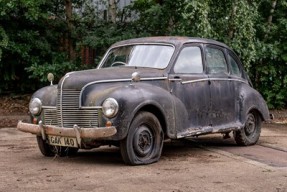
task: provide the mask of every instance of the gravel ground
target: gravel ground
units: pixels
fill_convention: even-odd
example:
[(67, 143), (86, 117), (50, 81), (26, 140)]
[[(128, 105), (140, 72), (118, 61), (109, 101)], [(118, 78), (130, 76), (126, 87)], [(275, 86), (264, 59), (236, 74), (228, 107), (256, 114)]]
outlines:
[(194, 191), (198, 192), (213, 191), (227, 192), (231, 191), (280, 192), (287, 192), (287, 164), (285, 164), (287, 157), (287, 110), (273, 111), (276, 118), (272, 123), (264, 125), (258, 145), (247, 147), (236, 147), (232, 139), (223, 140), (218, 135), (195, 138), (190, 140), (165, 142), (161, 159), (158, 163), (145, 166), (126, 166), (121, 159), (119, 148), (113, 147), (103, 147), (91, 150), (80, 150), (75, 157), (54, 157), (48, 158), (41, 155), (38, 149), (35, 136), (30, 134), (20, 132), (15, 129), (17, 122), (22, 119), (28, 120), (27, 111), (29, 95), (18, 97), (0, 97), (0, 144), (0, 191), (20, 192), (31, 191), (130, 191), (158, 191), (177, 192)]
[[(261, 159), (254, 159), (239, 154), (240, 150), (246, 150), (243, 154), (253, 153), (255, 147), (263, 147), (259, 145), (252, 147), (236, 147), (232, 145), (232, 140), (219, 140), (218, 137), (209, 139), (203, 138), (198, 141), (167, 141), (164, 146), (162, 156), (159, 162), (150, 165), (142, 166), (126, 166), (123, 162), (121, 158), (119, 149), (115, 147), (103, 147), (89, 151), (81, 149), (75, 157), (54, 157), (48, 158), (41, 155), (36, 144), (35, 136), (17, 131), (15, 128), (2, 128), (0, 131), (0, 191), (20, 192), (27, 191), (107, 191), (153, 191), (176, 192), (192, 191), (201, 192), (211, 191), (230, 192), (250, 191), (261, 192), (287, 192), (287, 166), (272, 166), (261, 162)], [(283, 132), (275, 132), (267, 127), (263, 131), (260, 142), (269, 143), (270, 136), (280, 135), (286, 143), (287, 134), (285, 130), (279, 129)], [(280, 142), (275, 145), (280, 147)], [(234, 147), (231, 152), (229, 147)], [(286, 152), (283, 158), (287, 158)]]

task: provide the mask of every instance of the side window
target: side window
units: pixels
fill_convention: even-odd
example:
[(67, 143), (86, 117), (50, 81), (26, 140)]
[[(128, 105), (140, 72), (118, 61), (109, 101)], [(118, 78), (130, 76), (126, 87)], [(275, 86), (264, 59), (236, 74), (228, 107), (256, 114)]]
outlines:
[(201, 50), (199, 47), (184, 47), (186, 48), (182, 49), (175, 64), (174, 68), (174, 72), (177, 73), (202, 73), (203, 71), (202, 59)]
[(237, 76), (241, 77), (241, 72), (237, 62), (236, 61), (232, 56), (233, 55), (228, 54), (230, 65), (230, 70), (231, 74)]
[(224, 55), (223, 51), (222, 51), (219, 49), (211, 47), (206, 47), (205, 52), (206, 61), (207, 73), (211, 74), (218, 73), (227, 73), (227, 64)]

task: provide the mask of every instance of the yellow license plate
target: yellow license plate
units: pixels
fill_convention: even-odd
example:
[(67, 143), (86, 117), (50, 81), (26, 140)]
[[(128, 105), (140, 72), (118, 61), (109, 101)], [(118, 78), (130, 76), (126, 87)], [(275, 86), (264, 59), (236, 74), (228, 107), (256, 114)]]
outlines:
[(50, 145), (60, 146), (71, 147), (78, 148), (78, 146), (76, 138), (68, 137), (56, 136), (48, 135), (48, 140)]

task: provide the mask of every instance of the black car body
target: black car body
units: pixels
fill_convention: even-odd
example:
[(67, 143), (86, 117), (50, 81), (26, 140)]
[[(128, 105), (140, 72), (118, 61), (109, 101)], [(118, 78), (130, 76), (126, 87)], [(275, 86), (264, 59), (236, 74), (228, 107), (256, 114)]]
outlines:
[(168, 138), (175, 139), (214, 133), (228, 134), (233, 131), (235, 140), (240, 145), (252, 145), (258, 141), (261, 130), (261, 122), (269, 120), (269, 111), (263, 98), (253, 87), (238, 57), (229, 47), (222, 43), (213, 40), (185, 37), (149, 37), (128, 40), (119, 42), (111, 46), (96, 69), (70, 72), (63, 77), (58, 84), (44, 87), (33, 94), (30, 104), (31, 119), (33, 123), (18, 122), (18, 130), (36, 134), (39, 147), (42, 153), (47, 156), (58, 154), (63, 155), (68, 155), (75, 152), (80, 148), (92, 148), (104, 145), (116, 145), (120, 147), (123, 160), (128, 164), (146, 164), (158, 161), (162, 150), (163, 140)]

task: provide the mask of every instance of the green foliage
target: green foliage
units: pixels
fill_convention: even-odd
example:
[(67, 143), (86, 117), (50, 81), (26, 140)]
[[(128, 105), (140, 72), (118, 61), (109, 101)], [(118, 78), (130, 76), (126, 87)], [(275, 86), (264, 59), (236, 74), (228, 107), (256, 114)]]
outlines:
[(30, 66), (37, 66), (47, 65), (47, 63), (53, 63), (55, 52), (64, 53), (61, 49), (61, 41), (66, 31), (65, 19), (59, 19), (65, 14), (59, 13), (59, 18), (58, 20), (51, 11), (56, 8), (58, 10), (60, 6), (55, 6), (59, 3), (55, 0), (54, 1), (40, 0), (36, 1), (30, 0), (4, 0), (0, 2), (0, 22), (2, 26), (0, 26), (0, 37), (3, 39), (0, 44), (0, 53), (2, 53), (2, 57), (0, 57), (0, 71), (3, 82), (0, 86), (0, 93), (8, 93), (12, 91), (15, 93), (24, 92), (32, 92), (41, 86), (41, 82), (35, 81), (32, 74), (28, 79), (30, 71), (24, 70)]
[(2, 53), (2, 49), (7, 47), (8, 43), (8, 37), (6, 33), (2, 27), (0, 25), (0, 63), (1, 61)]
[(120, 23), (115, 24), (104, 21), (100, 21), (98, 25), (96, 25), (92, 32), (91, 32), (86, 36), (82, 39), (82, 44), (93, 48), (99, 51), (99, 56), (102, 56), (108, 47), (112, 44), (118, 41), (127, 39), (132, 38), (138, 36), (132, 31), (127, 31), (126, 29), (133, 26), (128, 23), (124, 24)]
[(176, 1), (168, 0), (161, 4), (156, 3), (154, 0), (137, 0), (129, 7), (135, 15), (139, 17), (133, 21), (133, 26), (132, 30), (134, 30), (138, 36), (149, 36), (154, 35), (152, 36), (169, 35), (179, 35), (180, 32), (178, 27), (182, 19), (182, 13), (185, 3), (182, 1)]
[[(287, 3), (282, 1), (278, 1), (273, 14), (270, 14), (270, 11), (272, 6), (270, 1), (264, 0), (259, 4), (258, 9), (259, 16), (256, 27), (257, 32), (256, 33), (257, 40), (256, 47), (256, 58), (250, 67), (251, 71), (251, 76), (256, 87), (263, 95), (265, 97), (270, 108), (282, 108), (287, 106), (287, 88), (286, 84), (287, 74), (287, 62), (286, 58), (287, 52), (286, 45), (287, 47)], [(270, 19), (270, 15), (272, 16), (272, 21), (267, 21)]]
[[(45, 41), (41, 41), (44, 39), (40, 33), (41, 29), (38, 22), (47, 15), (41, 13), (40, 8), (44, 3), (43, 1), (19, 0), (2, 0), (0, 3), (0, 38), (2, 39), (0, 45), (0, 67), (0, 71), (3, 82), (0, 86), (0, 93), (2, 93), (11, 90), (15, 90), (15, 92), (23, 91), (33, 86), (25, 84), (25, 82), (21, 79), (25, 79), (26, 73), (25, 75), (24, 67), (39, 58), (38, 51), (46, 54), (46, 48), (48, 44), (45, 46)], [(34, 51), (34, 46), (37, 49)]]
[(211, 8), (209, 5), (209, 1), (190, 1), (189, 3), (188, 1), (184, 7), (184, 12), (182, 13), (183, 19), (184, 22), (181, 23), (181, 27), (184, 35), (191, 36), (195, 36), (200, 37), (209, 38), (213, 37), (213, 30), (211, 25), (211, 21), (212, 21), (209, 17), (210, 10)]
[(74, 63), (67, 61), (66, 55), (62, 54), (57, 54), (55, 53), (51, 63), (43, 63), (45, 64), (39, 63), (34, 63), (30, 66), (25, 69), (31, 74), (29, 77), (30, 78), (40, 82), (44, 84), (47, 82), (47, 74), (49, 73), (53, 73), (55, 76), (55, 82), (58, 82), (62, 76), (66, 73), (70, 71), (76, 70), (79, 68), (79, 64)]
[(241, 58), (256, 89), (261, 92), (271, 108), (281, 108), (287, 106), (287, 11), (287, 2), (277, 0), (276, 7), (272, 8), (273, 1), (265, 0), (238, 0), (234, 1), (228, 0), (181, 0), (177, 1), (171, 0), (136, 0), (130, 5), (122, 9), (117, 9), (117, 19), (115, 23), (108, 21), (104, 18), (104, 9), (96, 7), (101, 4), (107, 5), (107, 1), (101, 0), (96, 3), (89, 0), (72, 0), (74, 9), (70, 23), (70, 28), (68, 27), (65, 13), (65, 1), (53, 0), (1, 0), (0, 5), (0, 71), (3, 82), (0, 86), (0, 93), (13, 90), (26, 91), (24, 92), (35, 90), (45, 82), (47, 73), (53, 72), (58, 80), (66, 71), (77, 70), (84, 68), (77, 59), (72, 61), (69, 56), (67, 41), (76, 48), (79, 57), (81, 48), (86, 46), (96, 49), (97, 62), (108, 47), (117, 41), (136, 37), (148, 36), (175, 35), (192, 36), (215, 39), (224, 42), (235, 50)]
[(255, 88), (259, 90), (267, 101), (270, 108), (279, 108), (286, 107), (287, 101), (287, 90), (286, 85), (287, 73), (287, 11), (287, 3), (283, 1), (278, 1), (274, 13), (272, 23), (267, 23), (272, 9), (271, 1), (266, 0), (260, 1), (237, 0), (237, 1), (208, 0), (204, 1), (198, 0), (184, 0), (180, 1), (164, 0), (161, 5), (155, 1), (149, 0), (137, 0), (131, 8), (140, 16), (134, 23), (134, 30), (142, 36), (163, 35), (178, 35), (193, 36), (216, 39), (225, 43), (234, 49), (240, 57), (254, 84)]

